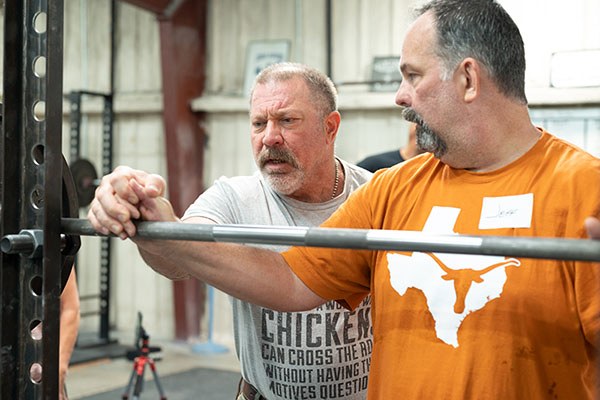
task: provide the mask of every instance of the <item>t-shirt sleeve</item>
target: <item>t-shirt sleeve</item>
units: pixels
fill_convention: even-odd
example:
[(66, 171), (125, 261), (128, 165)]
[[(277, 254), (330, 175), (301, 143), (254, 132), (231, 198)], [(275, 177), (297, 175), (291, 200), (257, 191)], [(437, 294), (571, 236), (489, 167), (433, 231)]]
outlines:
[[(357, 306), (364, 297), (370, 291), (371, 277), (371, 258), (375, 256), (373, 251), (309, 247), (294, 247), (282, 253), (285, 259), (291, 268), (306, 285), (318, 295), (328, 300), (336, 300), (346, 307), (352, 309)], [(339, 228), (370, 229), (369, 222), (368, 192), (369, 183), (356, 190), (340, 208), (320, 226), (322, 227)]]
[(236, 208), (239, 203), (235, 198), (235, 192), (229, 188), (229, 186), (224, 182), (224, 178), (221, 178), (199, 196), (188, 208), (181, 219), (184, 221), (189, 218), (196, 217), (200, 217), (209, 219), (213, 221), (217, 224), (235, 224), (237, 212)]

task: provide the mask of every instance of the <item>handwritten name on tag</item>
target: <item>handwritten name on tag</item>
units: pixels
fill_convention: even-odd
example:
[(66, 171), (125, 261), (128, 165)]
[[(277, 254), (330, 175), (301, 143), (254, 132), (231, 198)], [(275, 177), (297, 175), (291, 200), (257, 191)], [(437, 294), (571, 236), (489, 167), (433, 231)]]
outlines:
[(514, 228), (529, 228), (531, 225), (533, 206), (533, 193), (520, 195), (497, 197), (484, 197), (483, 202), (479, 225), (479, 229)]

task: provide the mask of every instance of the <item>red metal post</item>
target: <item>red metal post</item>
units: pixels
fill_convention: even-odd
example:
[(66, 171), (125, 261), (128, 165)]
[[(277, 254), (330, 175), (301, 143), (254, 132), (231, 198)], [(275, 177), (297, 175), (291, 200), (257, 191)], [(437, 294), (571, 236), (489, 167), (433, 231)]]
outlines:
[[(201, 124), (203, 116), (191, 110), (191, 100), (201, 95), (204, 89), (206, 49), (206, 31), (208, 7), (208, 0), (186, 0), (180, 1), (156, 0), (124, 0), (157, 14), (160, 31), (163, 96), (163, 113), (168, 171), (169, 197), (177, 214), (181, 215), (203, 190), (203, 171), (205, 134)], [(199, 336), (206, 294), (205, 286), (195, 279), (173, 282), (174, 289), (175, 335), (177, 339), (185, 340)]]
[[(169, 19), (160, 19), (160, 27), (164, 117), (169, 187), (169, 197), (178, 215), (182, 215), (185, 210), (196, 198), (203, 189), (203, 171), (205, 134), (201, 125), (201, 117), (191, 110), (191, 100), (201, 95), (204, 87), (206, 48), (206, 28), (207, 0), (186, 0)], [(199, 336), (201, 319), (204, 311), (205, 289), (203, 284), (194, 279), (174, 282), (175, 337), (184, 340)]]

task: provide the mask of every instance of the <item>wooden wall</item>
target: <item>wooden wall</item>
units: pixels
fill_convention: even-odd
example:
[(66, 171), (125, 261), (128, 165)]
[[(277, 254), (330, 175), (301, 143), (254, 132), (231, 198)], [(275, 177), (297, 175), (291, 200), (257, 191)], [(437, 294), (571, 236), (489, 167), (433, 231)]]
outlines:
[[(242, 96), (248, 42), (255, 40), (284, 39), (291, 42), (291, 60), (307, 63), (324, 71), (331, 65), (330, 75), (339, 88), (342, 123), (337, 145), (337, 154), (348, 161), (357, 161), (367, 155), (401, 146), (407, 138), (407, 127), (394, 104), (394, 92), (371, 93), (367, 84), (356, 84), (371, 79), (371, 60), (376, 56), (395, 56), (399, 54), (404, 34), (412, 18), (410, 9), (417, 2), (408, 0), (331, 0), (331, 53), (328, 61), (326, 0), (213, 0), (210, 4), (206, 93), (190, 105), (196, 111), (206, 113), (207, 146), (206, 151), (205, 180), (208, 184), (221, 175), (251, 174), (255, 169), (249, 148), (248, 100)], [(164, 150), (158, 26), (155, 16), (125, 3), (117, 3), (115, 91), (114, 165), (124, 164), (166, 175), (166, 166)], [(589, 139), (582, 139), (583, 146), (600, 156), (600, 115), (600, 88), (549, 89), (549, 60), (554, 51), (600, 49), (600, 26), (595, 23), (600, 11), (598, 0), (576, 0), (567, 5), (561, 0), (534, 1), (500, 0), (521, 27), (527, 50), (527, 91), (532, 107), (538, 109), (538, 121), (551, 121), (557, 129), (582, 129), (578, 123), (563, 125), (552, 120), (547, 107), (585, 107), (585, 111), (572, 114), (576, 121), (586, 120)], [(156, 338), (173, 338), (172, 301), (171, 282), (154, 273), (140, 260), (132, 243), (114, 241), (111, 322), (117, 335), (132, 336), (137, 311), (143, 311), (146, 329)], [(85, 89), (108, 93), (110, 86), (110, 0), (65, 0), (64, 92)], [(101, 103), (91, 97), (84, 102), (82, 156), (93, 161), (100, 171)], [(98, 239), (85, 238), (78, 263), (81, 294), (98, 293)], [(231, 345), (229, 303), (223, 296), (217, 296), (214, 340)], [(64, 148), (68, 155), (68, 103), (65, 102)], [(96, 330), (94, 320), (85, 318), (81, 330)], [(83, 311), (95, 309), (95, 305), (83, 303)]]

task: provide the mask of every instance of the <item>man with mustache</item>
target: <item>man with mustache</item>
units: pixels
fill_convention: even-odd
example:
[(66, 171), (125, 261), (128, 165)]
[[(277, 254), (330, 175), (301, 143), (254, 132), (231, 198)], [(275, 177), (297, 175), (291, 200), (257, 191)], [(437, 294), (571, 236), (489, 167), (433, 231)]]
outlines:
[[(188, 223), (311, 226), (320, 224), (356, 189), (371, 177), (369, 172), (335, 157), (334, 146), (340, 123), (340, 114), (337, 110), (337, 92), (331, 80), (316, 69), (298, 63), (281, 63), (269, 66), (258, 75), (251, 95), (250, 114), (252, 151), (259, 170), (254, 175), (219, 179), (188, 208), (181, 220)], [(349, 313), (333, 302), (305, 312), (282, 313), (233, 298), (234, 336), (243, 378), (238, 399), (266, 399), (323, 398), (333, 387), (340, 386), (341, 390), (335, 389), (336, 397), (346, 399), (365, 399), (371, 345), (370, 300), (367, 296), (353, 313)], [(142, 177), (145, 173), (119, 167), (113, 175)], [(281, 251), (287, 247), (273, 245), (266, 248)], [(353, 374), (340, 373), (351, 369)]]
[[(147, 261), (157, 270), (169, 276), (188, 274), (218, 287), (236, 297), (281, 310), (308, 309), (333, 298), (352, 310), (369, 291), (372, 295), (374, 342), (369, 379), (368, 399), (595, 399), (600, 395), (599, 347), (600, 339), (600, 264), (587, 262), (449, 254), (294, 247), (282, 253), (224, 243), (152, 242), (137, 238), (130, 216), (167, 221), (176, 219), (162, 196), (165, 182), (156, 177), (146, 181), (117, 179), (100, 191), (89, 219), (98, 231), (132, 238)], [(357, 229), (398, 229), (450, 234), (584, 238), (597, 235), (600, 206), (600, 160), (531, 123), (525, 93), (525, 50), (518, 27), (502, 7), (494, 0), (434, 0), (422, 6), (404, 41), (399, 65), (403, 78), (395, 102), (404, 109), (404, 117), (416, 124), (419, 143), (427, 153), (378, 173), (356, 191), (322, 226)], [(132, 200), (125, 207), (112, 194)], [(234, 261), (244, 259), (243, 268)]]

